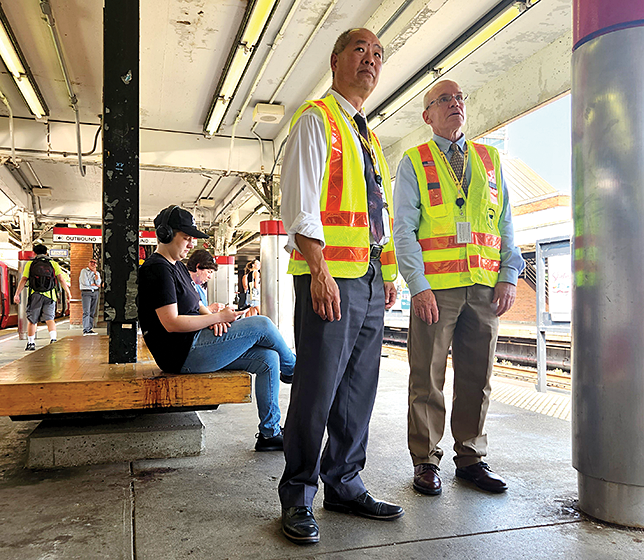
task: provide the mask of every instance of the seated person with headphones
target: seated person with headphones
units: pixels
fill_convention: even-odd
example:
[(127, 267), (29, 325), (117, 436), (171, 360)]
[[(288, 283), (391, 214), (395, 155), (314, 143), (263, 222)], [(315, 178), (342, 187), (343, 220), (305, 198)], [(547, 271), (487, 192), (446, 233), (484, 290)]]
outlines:
[(195, 239), (209, 237), (197, 229), (191, 213), (177, 206), (168, 206), (154, 220), (158, 242), (157, 249), (140, 267), (139, 274), (138, 309), (139, 319), (145, 341), (157, 364), (163, 371), (171, 373), (206, 373), (224, 369), (248, 371), (256, 375), (255, 394), (260, 421), (258, 438), (255, 447), (256, 451), (271, 451), (282, 450), (283, 443), (278, 400), (280, 376), (285, 383), (292, 380), (295, 357), (270, 319), (262, 316), (249, 317), (238, 321), (244, 314), (227, 307), (213, 314), (200, 300), (187, 269), (181, 261), (195, 245)]

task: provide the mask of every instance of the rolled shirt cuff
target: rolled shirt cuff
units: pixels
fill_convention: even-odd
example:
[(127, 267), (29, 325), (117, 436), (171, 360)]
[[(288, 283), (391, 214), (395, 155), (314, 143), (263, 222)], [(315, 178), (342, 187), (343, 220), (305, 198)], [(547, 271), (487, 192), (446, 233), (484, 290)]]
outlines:
[(295, 235), (297, 234), (320, 241), (323, 249), (326, 245), (324, 235), (323, 227), (319, 215), (316, 219), (313, 215), (302, 212), (296, 218), (293, 223), (288, 229), (288, 241), (285, 250), (290, 254), (294, 249), (300, 252), (295, 239)]

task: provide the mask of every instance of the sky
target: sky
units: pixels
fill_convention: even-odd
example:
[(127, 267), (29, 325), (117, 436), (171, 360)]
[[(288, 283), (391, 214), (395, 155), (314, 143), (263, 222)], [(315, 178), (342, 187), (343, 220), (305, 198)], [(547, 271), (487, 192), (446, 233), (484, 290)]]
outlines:
[(571, 95), (566, 96), (543, 107), (507, 125), (508, 138), (507, 142), (508, 156), (520, 158), (556, 189), (567, 194), (571, 193)]

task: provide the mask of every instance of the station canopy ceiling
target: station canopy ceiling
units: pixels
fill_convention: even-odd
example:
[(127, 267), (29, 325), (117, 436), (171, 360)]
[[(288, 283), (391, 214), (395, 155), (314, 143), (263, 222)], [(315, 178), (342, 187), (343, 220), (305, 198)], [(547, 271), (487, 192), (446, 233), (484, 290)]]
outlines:
[[(455, 79), (475, 101), (477, 91), (488, 91), (473, 105), (479, 114), (474, 132), (478, 135), (503, 123), (498, 118), (513, 118), (569, 88), (569, 75), (553, 93), (545, 84), (526, 108), (502, 110), (506, 93), (516, 87), (507, 83), (515, 68), (518, 81), (529, 81), (530, 70), (525, 63), (559, 41), (570, 54), (571, 0), (509, 1), (485, 0), (140, 0), (140, 31), (141, 221), (148, 224), (158, 211), (169, 204), (181, 204), (194, 211), (204, 227), (226, 222), (237, 230), (258, 231), (258, 222), (270, 216), (254, 193), (263, 184), (261, 174), (279, 173), (280, 147), (287, 134), (290, 118), (304, 100), (322, 96), (330, 87), (329, 57), (337, 35), (353, 27), (368, 27), (378, 35), (386, 51), (380, 82), (364, 108), (390, 159), (430, 133), (421, 120), (422, 94), (439, 77)], [(56, 223), (100, 224), (102, 179), (100, 122), (102, 112), (103, 0), (47, 0), (56, 26), (73, 93), (77, 96), (85, 177), (78, 168), (75, 116), (46, 15), (38, 0), (1, 0), (4, 15), (48, 109), (48, 117), (36, 120), (7, 68), (0, 64), (0, 87), (14, 115), (15, 163), (12, 158), (8, 108), (0, 102), (0, 154), (4, 163), (0, 172), (0, 219), (1, 226), (18, 231), (18, 222), (11, 217), (19, 207), (38, 214), (37, 229)], [(559, 70), (554, 62), (535, 79), (537, 90)], [(263, 103), (262, 122), (252, 120), (256, 104)], [(283, 112), (284, 116), (277, 122), (269, 120)], [(393, 173), (398, 162), (389, 160)], [(252, 38), (252, 25), (260, 28)], [(489, 98), (492, 87), (499, 93)]]

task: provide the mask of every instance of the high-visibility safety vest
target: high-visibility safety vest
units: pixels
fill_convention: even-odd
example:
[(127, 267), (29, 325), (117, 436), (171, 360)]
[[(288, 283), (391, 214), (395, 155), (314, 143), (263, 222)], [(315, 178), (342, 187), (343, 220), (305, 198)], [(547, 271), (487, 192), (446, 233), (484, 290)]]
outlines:
[[(458, 188), (447, 167), (449, 163), (443, 158), (434, 140), (406, 151), (411, 161), (417, 177), (420, 192), (421, 214), (417, 237), (422, 249), (425, 275), (432, 289), (445, 289), (480, 284), (493, 287), (497, 284), (500, 266), (501, 237), (499, 230), (500, 215), (503, 207), (503, 194), (501, 186), (496, 184), (501, 177), (498, 151), (491, 146), (467, 142), (468, 156), (471, 162), (471, 180), (462, 210), (457, 206)], [(471, 225), (471, 243), (457, 243), (456, 221), (468, 221)]]
[[(360, 155), (349, 126), (344, 119), (336, 100), (331, 94), (322, 99), (307, 101), (296, 112), (291, 122), (291, 128), (306, 110), (314, 110), (321, 116), (324, 123), (327, 142), (327, 155), (320, 199), (321, 219), (326, 243), (323, 253), (331, 275), (338, 278), (359, 278), (367, 272), (370, 258), (369, 224), (366, 181)], [(390, 231), (393, 231), (393, 211), (390, 174), (379, 141), (370, 130), (370, 139), (375, 152), (390, 217)], [(392, 235), (384, 247), (380, 257), (383, 279), (392, 282), (397, 276), (397, 266)], [(288, 272), (294, 275), (310, 274), (310, 269), (301, 253), (295, 250), (291, 253)]]

